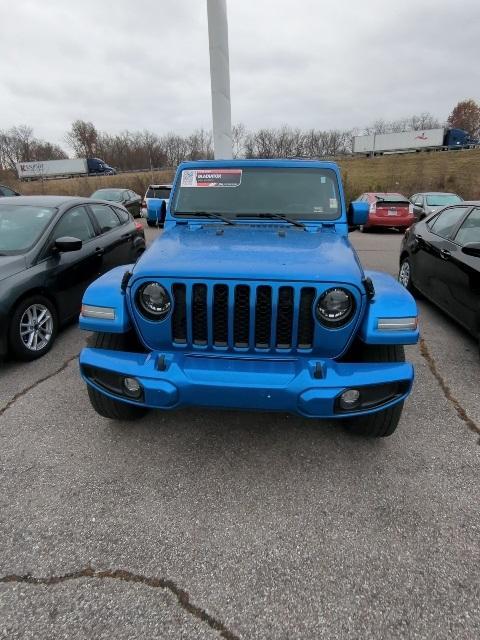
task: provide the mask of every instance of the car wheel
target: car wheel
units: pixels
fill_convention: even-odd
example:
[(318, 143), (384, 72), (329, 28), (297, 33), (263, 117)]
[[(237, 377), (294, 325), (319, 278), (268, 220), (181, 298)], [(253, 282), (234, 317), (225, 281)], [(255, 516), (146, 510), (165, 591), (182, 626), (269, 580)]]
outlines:
[(148, 220), (147, 218), (147, 225), (150, 227), (156, 227), (157, 225), (158, 224), (154, 221)]
[[(387, 409), (368, 415), (345, 419), (344, 425), (350, 432), (367, 437), (387, 437), (393, 434), (397, 427), (402, 413), (404, 403), (403, 401)], [(405, 357), (404, 349), (402, 345), (362, 345), (359, 353), (361, 362), (405, 362)]]
[(9, 330), (9, 345), (12, 352), (17, 358), (26, 361), (34, 360), (46, 354), (53, 345), (58, 329), (58, 322), (56, 310), (52, 302), (43, 295), (35, 295), (21, 301), (14, 310)]
[[(103, 417), (115, 420), (132, 421), (142, 417), (148, 412), (148, 408), (137, 406), (113, 399), (89, 385), (88, 384), (87, 389), (89, 398), (92, 406), (97, 413)], [(89, 341), (89, 344), (95, 348), (108, 349), (122, 351), (129, 350), (129, 336), (124, 334), (95, 333)]]
[(419, 297), (420, 295), (413, 283), (412, 274), (412, 267), (408, 257), (404, 257), (401, 262), (399, 271), (398, 280), (412, 295)]
[(370, 232), (371, 228), (364, 225), (360, 225), (359, 228), (360, 232), (365, 233), (366, 233)]

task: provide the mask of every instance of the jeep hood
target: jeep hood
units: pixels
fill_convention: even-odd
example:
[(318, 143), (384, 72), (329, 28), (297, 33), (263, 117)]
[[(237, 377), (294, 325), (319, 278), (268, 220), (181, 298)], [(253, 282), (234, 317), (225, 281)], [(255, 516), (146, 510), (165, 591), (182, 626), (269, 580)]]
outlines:
[(356, 254), (346, 237), (329, 230), (311, 232), (285, 225), (245, 224), (234, 226), (208, 224), (204, 226), (178, 226), (167, 231), (154, 242), (137, 263), (133, 271), (134, 279), (141, 277), (204, 278), (272, 281), (277, 280), (323, 282), (347, 282), (360, 287), (363, 273)]

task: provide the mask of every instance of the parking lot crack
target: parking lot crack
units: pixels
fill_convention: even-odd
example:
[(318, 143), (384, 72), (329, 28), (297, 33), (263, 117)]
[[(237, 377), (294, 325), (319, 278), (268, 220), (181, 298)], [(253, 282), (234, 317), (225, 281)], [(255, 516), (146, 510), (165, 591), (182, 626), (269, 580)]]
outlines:
[[(421, 354), (426, 361), (431, 372), (437, 381), (444, 394), (447, 399), (453, 406), (460, 419), (468, 426), (470, 430), (480, 436), (480, 428), (473, 419), (469, 417), (466, 411), (456, 397), (454, 396), (452, 391), (440, 373), (437, 367), (434, 359), (430, 352), (424, 339), (420, 338), (420, 350)], [(480, 444), (480, 438), (477, 442)]]
[(78, 358), (78, 353), (63, 362), (63, 364), (52, 372), (37, 380), (33, 383), (24, 389), (15, 394), (7, 404), (0, 408), (0, 417), (10, 408), (22, 397), (29, 393), (33, 389), (42, 383), (52, 378), (65, 370), (71, 362)]
[(238, 636), (231, 631), (219, 620), (197, 605), (192, 603), (188, 592), (178, 586), (172, 580), (162, 577), (150, 577), (128, 571), (122, 569), (100, 570), (87, 566), (86, 568), (76, 571), (54, 576), (40, 577), (29, 574), (23, 575), (11, 574), (0, 577), (0, 583), (15, 583), (51, 586), (73, 580), (78, 580), (84, 578), (102, 580), (111, 579), (131, 583), (137, 583), (152, 588), (159, 588), (170, 592), (176, 599), (180, 607), (188, 613), (206, 624), (212, 629), (219, 632), (220, 637), (226, 640), (241, 640)]

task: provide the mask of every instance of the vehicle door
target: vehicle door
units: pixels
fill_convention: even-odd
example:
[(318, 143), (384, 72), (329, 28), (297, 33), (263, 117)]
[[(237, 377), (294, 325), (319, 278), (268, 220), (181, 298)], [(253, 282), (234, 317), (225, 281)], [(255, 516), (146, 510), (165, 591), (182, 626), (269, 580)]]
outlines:
[(424, 223), (419, 223), (415, 229), (415, 250), (413, 256), (414, 279), (418, 284), (419, 289), (433, 301), (443, 307), (447, 304), (449, 295), (446, 280), (445, 264), (448, 259), (448, 253), (452, 247), (449, 239), (466, 214), (469, 208), (464, 206), (446, 208), (432, 219)]
[(468, 255), (462, 252), (462, 247), (470, 243), (480, 243), (480, 208), (476, 207), (470, 212), (452, 238), (449, 250), (450, 254), (447, 258), (445, 268), (449, 297), (449, 310), (465, 327), (475, 335), (479, 333), (480, 307), (480, 257)]
[[(57, 302), (60, 319), (65, 320), (79, 313), (83, 294), (88, 285), (100, 275), (102, 262), (102, 257), (96, 242), (96, 233), (86, 207), (82, 206), (77, 206), (65, 212), (55, 226), (41, 255), (41, 260), (45, 260), (45, 270), (46, 288), (52, 292)], [(63, 237), (72, 237), (82, 240), (82, 248), (77, 251), (61, 253), (55, 249), (55, 241)]]
[(128, 264), (131, 260), (133, 238), (134, 234), (130, 224), (122, 222), (119, 216), (113, 207), (105, 204), (88, 204), (97, 229), (98, 236), (97, 243), (103, 255), (102, 265), (101, 269), (103, 273), (119, 265)]

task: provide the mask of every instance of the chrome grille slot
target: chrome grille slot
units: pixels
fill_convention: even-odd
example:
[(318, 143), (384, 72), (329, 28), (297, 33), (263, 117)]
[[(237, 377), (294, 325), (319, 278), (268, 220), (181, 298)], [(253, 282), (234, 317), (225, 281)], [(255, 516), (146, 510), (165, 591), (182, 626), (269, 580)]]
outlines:
[(258, 348), (269, 348), (271, 339), (271, 326), (272, 304), (272, 291), (270, 286), (262, 286), (257, 287), (256, 295), (255, 316), (255, 346)]
[(313, 346), (314, 327), (313, 306), (315, 298), (315, 289), (310, 287), (306, 287), (301, 289), (299, 309), (298, 334), (297, 347), (300, 349), (309, 349)]
[(234, 306), (234, 346), (241, 348), (247, 348), (249, 345), (249, 329), (250, 311), (249, 306), (250, 288), (246, 285), (238, 285), (235, 287)]
[(174, 284), (172, 288), (174, 303), (174, 307), (171, 324), (172, 330), (172, 336), (173, 342), (184, 344), (187, 342), (186, 304), (186, 286), (183, 284)]
[(194, 284), (192, 291), (192, 340), (194, 344), (201, 346), (207, 345), (208, 341), (208, 323), (207, 300), (207, 286), (204, 284)]
[(277, 325), (276, 346), (281, 349), (287, 349), (292, 347), (292, 336), (293, 314), (294, 310), (293, 299), (294, 294), (292, 286), (291, 288), (286, 286), (279, 289), (277, 311)]
[(213, 342), (215, 346), (224, 347), (228, 346), (228, 305), (229, 293), (228, 286), (224, 284), (217, 284), (214, 286), (213, 307)]

